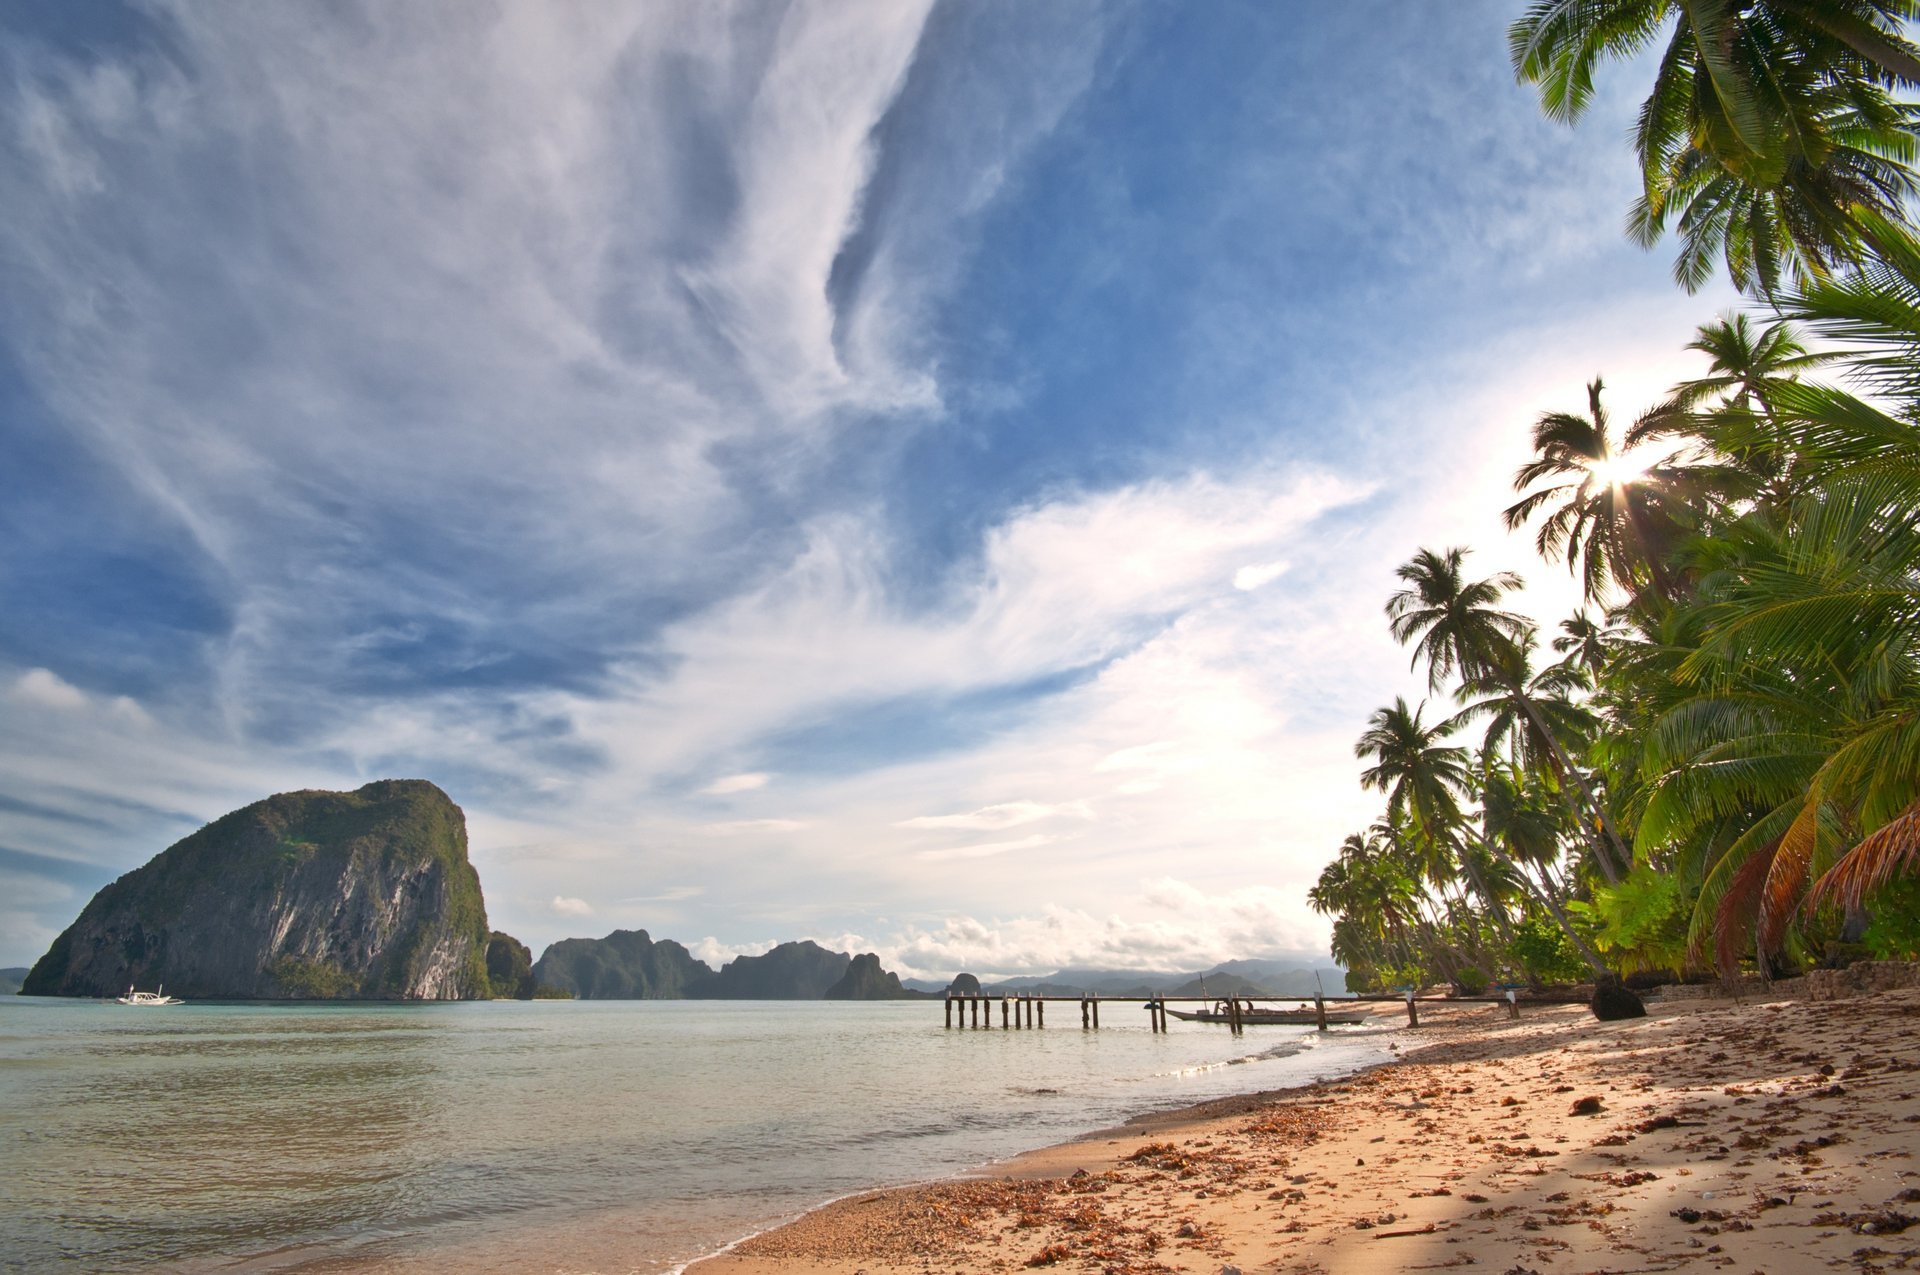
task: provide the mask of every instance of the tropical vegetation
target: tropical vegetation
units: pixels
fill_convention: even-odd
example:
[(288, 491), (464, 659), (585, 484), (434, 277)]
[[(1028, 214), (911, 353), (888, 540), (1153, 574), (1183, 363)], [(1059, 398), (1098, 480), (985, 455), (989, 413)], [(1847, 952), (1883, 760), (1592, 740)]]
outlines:
[(1902, 34), (1920, 6), (1907, 0), (1536, 0), (1511, 30), (1514, 68), (1554, 117), (1574, 121), (1592, 97), (1596, 64), (1665, 43), (1636, 136), (1645, 188), (1629, 229), (1645, 241), (1680, 233), (1679, 282), (1696, 289), (1721, 261), (1757, 307), (1705, 323), (1692, 345), (1708, 369), (1619, 427), (1595, 378), (1580, 409), (1542, 414), (1517, 469), (1505, 524), (1578, 581), (1585, 607), (1547, 632), (1514, 606), (1518, 575), (1475, 572), (1466, 547), (1418, 548), (1385, 603), (1387, 630), (1408, 649), (1431, 699), (1376, 710), (1356, 744), (1363, 785), (1384, 795), (1381, 817), (1343, 842), (1308, 897), (1333, 923), (1333, 949), (1359, 987), (1559, 981), (1599, 975), (1764, 976), (1865, 955), (1920, 957), (1920, 238), (1907, 221), (1915, 115), (1895, 94), (1920, 84), (1920, 53)]

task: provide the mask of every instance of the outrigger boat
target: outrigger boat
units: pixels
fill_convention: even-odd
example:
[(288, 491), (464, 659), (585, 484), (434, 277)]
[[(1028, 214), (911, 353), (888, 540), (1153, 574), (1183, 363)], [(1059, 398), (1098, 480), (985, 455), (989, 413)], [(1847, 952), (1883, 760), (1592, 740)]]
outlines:
[[(1294, 1025), (1317, 1026), (1320, 1021), (1319, 1013), (1312, 1007), (1293, 1009), (1256, 1007), (1249, 1001), (1241, 1001), (1237, 1020), (1243, 1025)], [(1186, 1021), (1231, 1024), (1234, 1020), (1231, 1004), (1224, 1000), (1210, 1007), (1188, 1012), (1166, 1007), (1165, 1014)], [(1364, 1022), (1369, 1016), (1369, 1010), (1337, 1010), (1329, 1007), (1324, 1014), (1327, 1025), (1352, 1025)]]
[(183, 1004), (181, 1000), (164, 994), (164, 984), (153, 992), (140, 992), (130, 985), (126, 994), (117, 998), (117, 1003), (124, 1005), (139, 1006), (163, 1006)]

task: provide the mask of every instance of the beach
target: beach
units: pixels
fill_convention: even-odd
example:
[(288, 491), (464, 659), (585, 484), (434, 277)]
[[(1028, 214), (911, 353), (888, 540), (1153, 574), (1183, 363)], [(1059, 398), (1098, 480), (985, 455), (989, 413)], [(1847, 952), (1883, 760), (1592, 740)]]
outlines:
[(689, 1275), (1013, 1271), (1322, 1273), (1476, 1268), (1510, 1275), (1727, 1269), (1740, 1275), (1838, 1269), (1867, 1272), (1920, 1269), (1920, 987), (1841, 998), (1651, 999), (1648, 1018), (1601, 1023), (1582, 1006), (1527, 1006), (1517, 1022), (1499, 1005), (1422, 1006), (1422, 1026), (1396, 1039), (1398, 1060), (1331, 1082), (1213, 1102), (1022, 1156), (960, 1179), (860, 1195), (831, 1204), (689, 1267)]

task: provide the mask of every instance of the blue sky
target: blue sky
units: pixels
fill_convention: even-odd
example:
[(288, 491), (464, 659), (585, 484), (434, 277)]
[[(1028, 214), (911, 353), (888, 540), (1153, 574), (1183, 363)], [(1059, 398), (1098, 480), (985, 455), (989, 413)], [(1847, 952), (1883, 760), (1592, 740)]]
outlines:
[(533, 943), (639, 925), (717, 958), (800, 935), (880, 953), (908, 972), (1035, 972), (1066, 964), (1192, 965), (1325, 943), (1301, 896), (1341, 838), (1373, 815), (1349, 750), (1371, 708), (1415, 687), (1380, 620), (1393, 566), (1421, 545), (1475, 544), (1480, 565), (1526, 570), (1539, 615), (1563, 615), (1572, 591), (1496, 520), (1530, 422), (1602, 372), (1629, 413), (1693, 366), (1680, 348), (1731, 296), (1685, 296), (1620, 230), (1635, 185), (1625, 134), (1644, 75), (1618, 71), (1579, 130), (1548, 124), (1506, 68), (1503, 31), (1517, 4), (742, 3), (10, 6), (0, 20), (0, 962), (30, 963), (96, 888), (218, 814), (275, 791), (425, 776), (464, 806), (493, 922)]

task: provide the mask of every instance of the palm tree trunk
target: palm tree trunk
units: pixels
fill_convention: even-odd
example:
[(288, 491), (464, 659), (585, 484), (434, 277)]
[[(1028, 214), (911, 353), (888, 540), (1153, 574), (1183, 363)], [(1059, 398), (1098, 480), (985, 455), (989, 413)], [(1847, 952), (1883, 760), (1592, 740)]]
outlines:
[(1578, 951), (1597, 975), (1604, 975), (1610, 972), (1595, 951), (1572, 926), (1561, 905), (1552, 892), (1538, 884), (1507, 856), (1497, 851), (1493, 851), (1513, 867), (1516, 874), (1541, 903), (1547, 907), (1568, 940)]
[(1570, 803), (1577, 822), (1584, 822), (1581, 806), (1589, 807), (1617, 860), (1605, 852), (1607, 848), (1597, 845), (1595, 858), (1610, 885), (1619, 883), (1621, 870), (1630, 867), (1631, 859), (1605, 811), (1594, 799), (1584, 780), (1522, 687), (1509, 684), (1516, 699), (1528, 716), (1554, 760), (1555, 765), (1578, 791), (1578, 803)]

